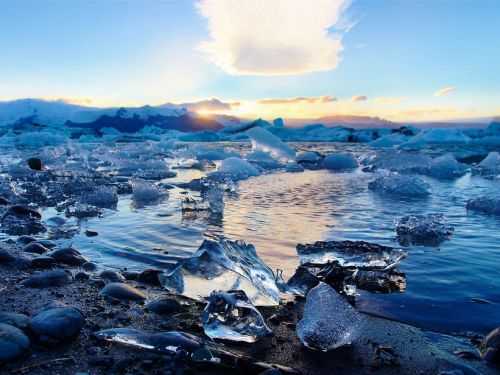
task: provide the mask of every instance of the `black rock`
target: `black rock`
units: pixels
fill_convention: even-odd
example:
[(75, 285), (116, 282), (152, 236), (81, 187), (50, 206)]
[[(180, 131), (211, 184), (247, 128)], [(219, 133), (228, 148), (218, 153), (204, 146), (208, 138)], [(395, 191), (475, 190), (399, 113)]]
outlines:
[(49, 255), (53, 257), (59, 263), (60, 263), (72, 266), (80, 266), (89, 261), (77, 250), (73, 248), (69, 247), (70, 248), (65, 248), (53, 251)]
[(155, 286), (161, 286), (159, 276), (162, 272), (163, 271), (152, 269), (146, 269), (139, 274), (137, 278), (137, 281), (147, 284)]
[(89, 262), (85, 262), (81, 267), (86, 271), (90, 271), (88, 272), (95, 271), (97, 269), (97, 265), (95, 263)]
[(11, 263), (15, 261), (17, 259), (5, 249), (0, 248), (0, 264), (9, 263)]
[(85, 281), (90, 279), (90, 275), (84, 272), (79, 272), (74, 276), (75, 280), (80, 281)]
[(43, 254), (50, 250), (41, 244), (37, 242), (30, 242), (30, 243), (23, 247), (23, 251), (26, 252), (38, 254)]
[(17, 242), (18, 242), (25, 245), (30, 243), (33, 242), (38, 241), (35, 238), (27, 235), (22, 235), (18, 237)]
[(32, 318), (30, 325), (31, 330), (40, 342), (48, 344), (55, 344), (70, 340), (77, 336), (85, 323), (85, 319), (82, 313), (77, 309), (73, 307), (54, 307), (42, 311)]
[(149, 303), (146, 306), (147, 309), (157, 314), (162, 315), (168, 315), (176, 313), (181, 311), (182, 307), (180, 303), (174, 299), (170, 298), (161, 298), (163, 299), (156, 300)]
[(0, 323), (0, 363), (5, 363), (15, 359), (21, 356), (29, 349), (30, 345), (30, 340), (20, 329), (8, 324)]
[(42, 288), (49, 287), (62, 286), (66, 285), (71, 281), (71, 277), (67, 271), (60, 269), (55, 270), (40, 272), (34, 274), (27, 279), (23, 281), (23, 285), (27, 287), (34, 288)]
[(7, 312), (0, 312), (0, 323), (5, 324), (7, 324), (13, 326), (22, 330), (24, 330), (29, 326), (29, 322), (30, 320), (27, 315), (22, 314)]
[(146, 296), (142, 292), (135, 288), (126, 284), (122, 283), (110, 283), (105, 286), (101, 291), (101, 295), (114, 299), (124, 301), (142, 301), (146, 299)]
[(134, 280), (134, 281), (138, 279), (140, 273), (136, 271), (123, 271), (122, 273), (126, 280)]
[(31, 267), (34, 268), (42, 269), (46, 269), (54, 267), (56, 263), (55, 259), (49, 256), (40, 256), (33, 258), (31, 261)]
[(484, 360), (491, 363), (500, 364), (500, 327), (492, 331), (486, 336), (481, 344), (481, 355)]
[(30, 169), (38, 171), (40, 171), (43, 169), (43, 165), (41, 159), (33, 157), (34, 158), (29, 158), (27, 161), (27, 163)]
[(89, 237), (93, 237), (98, 236), (98, 232), (90, 230), (86, 230), (85, 233), (86, 236)]
[(7, 216), (17, 216), (25, 218), (40, 220), (41, 218), (41, 214), (36, 210), (32, 208), (26, 206), (18, 205), (14, 205), (10, 207), (9, 208), (4, 215), (4, 219)]
[(124, 282), (125, 280), (125, 278), (119, 273), (114, 271), (108, 270), (103, 270), (99, 275), (100, 278), (107, 282)]

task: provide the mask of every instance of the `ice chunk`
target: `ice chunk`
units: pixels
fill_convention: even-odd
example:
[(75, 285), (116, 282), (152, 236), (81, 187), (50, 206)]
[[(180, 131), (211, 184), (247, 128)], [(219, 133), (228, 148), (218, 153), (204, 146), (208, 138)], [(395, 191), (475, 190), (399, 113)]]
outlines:
[(358, 167), (357, 161), (354, 156), (349, 153), (335, 153), (337, 154), (332, 154), (325, 157), (323, 161), (323, 167), (330, 170), (340, 171), (354, 169)]
[(203, 346), (201, 339), (193, 335), (184, 332), (174, 331), (150, 333), (135, 329), (127, 328), (112, 328), (96, 332), (95, 336), (99, 339), (107, 341), (114, 342), (125, 345), (162, 353), (173, 354), (180, 352), (192, 353), (199, 349)]
[(432, 159), (427, 155), (413, 152), (397, 151), (388, 151), (384, 152), (379, 152), (372, 157), (366, 158), (362, 163), (369, 166), (374, 170), (383, 169), (395, 172), (404, 173), (425, 173), (430, 166)]
[(428, 174), (433, 177), (440, 179), (452, 179), (463, 176), (467, 170), (466, 166), (458, 162), (452, 154), (449, 153), (442, 156), (436, 158), (432, 160), (429, 167)]
[(477, 167), (475, 171), (481, 175), (488, 178), (495, 178), (500, 176), (500, 154), (497, 152), (490, 152), (487, 157), (480, 162)]
[(226, 175), (234, 180), (240, 180), (259, 175), (259, 171), (253, 165), (246, 161), (240, 158), (236, 157), (231, 157), (223, 160), (220, 167), (217, 171), (225, 175)]
[(414, 244), (431, 245), (437, 245), (450, 237), (455, 229), (451, 225), (447, 224), (443, 214), (429, 214), (427, 215), (411, 215), (405, 216), (399, 219), (396, 224), (396, 232), (400, 243), (404, 245)]
[(280, 294), (273, 271), (258, 257), (254, 246), (241, 241), (231, 241), (226, 239), (212, 240), (206, 239), (192, 257), (179, 261), (173, 270), (160, 276), (162, 285), (167, 288), (191, 298), (200, 299), (209, 295), (214, 290), (220, 290), (225, 291), (242, 289), (252, 302), (257, 305), (276, 305), (280, 299)]
[(373, 147), (378, 147), (382, 148), (387, 147), (391, 147), (402, 144), (408, 141), (409, 137), (403, 134), (399, 133), (394, 133), (382, 137), (378, 139), (371, 142), (369, 143)]
[(430, 191), (430, 186), (420, 178), (415, 176), (402, 175), (396, 174), (388, 174), (390, 175), (381, 176), (368, 184), (369, 189), (377, 192), (383, 194), (390, 196), (414, 198), (418, 198), (425, 197), (431, 194)]
[(100, 186), (90, 192), (85, 194), (81, 198), (81, 203), (89, 204), (101, 208), (113, 208), (117, 206), (118, 200), (118, 196), (115, 188), (107, 186)]
[(468, 200), (466, 206), (468, 210), (476, 211), (494, 215), (500, 215), (500, 196), (483, 196), (485, 197), (480, 197)]
[(297, 252), (300, 258), (301, 264), (308, 263), (325, 264), (332, 261), (338, 261), (342, 266), (351, 267), (373, 267), (383, 269), (392, 268), (400, 262), (406, 255), (404, 251), (387, 246), (361, 241), (318, 241), (313, 244), (297, 244)]
[(95, 206), (79, 202), (74, 204), (67, 207), (64, 214), (68, 217), (75, 217), (80, 219), (85, 218), (94, 217), (98, 216), (102, 214), (102, 210)]
[(260, 338), (273, 333), (266, 324), (264, 319), (258, 310), (252, 305), (244, 291), (238, 290), (226, 292), (214, 292), (210, 295), (208, 303), (202, 315), (202, 320), (205, 334), (212, 339), (220, 339), (241, 342), (254, 343)]
[(254, 151), (262, 151), (270, 154), (274, 158), (283, 162), (291, 160), (295, 160), (295, 151), (276, 136), (265, 129), (261, 127), (256, 126), (246, 131), (246, 133), (250, 138), (252, 143), (252, 147)]
[(317, 163), (321, 161), (322, 160), (322, 156), (318, 153), (313, 151), (305, 151), (297, 154), (296, 161), (298, 163)]
[(434, 145), (438, 144), (443, 145), (449, 145), (466, 144), (470, 142), (471, 138), (465, 134), (462, 130), (458, 129), (448, 128), (437, 128), (433, 129), (427, 129), (422, 131), (415, 136), (409, 139), (409, 141), (402, 145), (403, 147), (414, 148), (420, 148), (427, 145)]
[(363, 327), (363, 318), (349, 303), (332, 288), (328, 285), (321, 282), (317, 286), (310, 290), (307, 295), (303, 318), (298, 322), (296, 330), (300, 341), (308, 348), (325, 352), (350, 344), (359, 336)]
[(251, 162), (265, 169), (276, 169), (282, 167), (283, 164), (278, 160), (273, 158), (270, 154), (259, 150), (258, 150), (246, 155), (246, 159)]
[(401, 250), (390, 247), (362, 241), (319, 241), (313, 244), (297, 244), (297, 250), (302, 265), (288, 283), (304, 286), (301, 280), (305, 278), (310, 286), (314, 281), (312, 276), (331, 285), (339, 292), (353, 295), (356, 287), (370, 291), (386, 293), (406, 290), (406, 278), (404, 274), (397, 271), (396, 269), (400, 261), (405, 258), (407, 254)]
[(140, 204), (157, 202), (164, 197), (165, 193), (159, 187), (154, 184), (141, 180), (137, 180), (132, 183), (133, 198), (135, 202)]

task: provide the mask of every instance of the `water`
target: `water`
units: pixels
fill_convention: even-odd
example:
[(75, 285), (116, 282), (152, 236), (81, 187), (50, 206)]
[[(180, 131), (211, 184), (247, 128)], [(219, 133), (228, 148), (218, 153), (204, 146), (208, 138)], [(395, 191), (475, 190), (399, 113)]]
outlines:
[[(394, 221), (402, 216), (412, 214), (442, 213), (455, 229), (451, 239), (436, 247), (411, 246), (406, 249), (410, 255), (402, 262), (401, 270), (407, 274), (407, 288), (404, 293), (384, 294), (362, 293), (358, 300), (358, 306), (361, 310), (410, 323), (420, 327), (449, 333), (486, 332), (497, 326), (500, 309), (500, 218), (465, 211), (466, 200), (499, 188), (499, 183), (468, 174), (456, 180), (442, 181), (420, 176), (430, 185), (432, 193), (429, 197), (415, 200), (380, 195), (368, 189), (368, 183), (375, 175), (357, 170), (346, 173), (332, 173), (324, 170), (299, 173), (278, 172), (251, 178), (240, 183), (236, 194), (226, 195), (223, 219), (217, 220), (202, 216), (182, 216), (181, 209), (182, 189), (169, 190), (169, 197), (156, 206), (135, 207), (131, 196), (121, 196), (116, 211), (107, 211), (103, 218), (90, 219), (81, 223), (82, 231), (74, 237), (63, 241), (71, 243), (99, 264), (108, 267), (140, 270), (149, 267), (167, 268), (178, 259), (194, 253), (207, 235), (222, 234), (231, 239), (241, 239), (255, 246), (260, 257), (273, 269), (282, 269), (286, 277), (290, 277), (299, 263), (295, 245), (322, 240), (364, 240), (397, 247)], [(201, 176), (202, 172), (180, 169), (178, 177), (164, 181), (187, 181)], [(299, 146), (304, 149), (331, 150), (337, 146), (329, 144)], [(349, 145), (349, 149), (358, 153), (367, 151), (365, 146)], [(85, 237), (85, 228), (99, 232), (98, 237)], [(43, 214), (47, 217), (55, 214), (53, 210), (48, 210)]]

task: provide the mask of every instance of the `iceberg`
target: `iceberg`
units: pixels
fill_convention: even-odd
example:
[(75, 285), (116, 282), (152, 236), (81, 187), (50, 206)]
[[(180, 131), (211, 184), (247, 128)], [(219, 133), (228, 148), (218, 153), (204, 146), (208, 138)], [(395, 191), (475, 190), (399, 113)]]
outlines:
[(165, 196), (165, 192), (161, 191), (156, 185), (141, 180), (137, 180), (132, 183), (133, 198), (135, 202), (140, 204), (147, 203), (151, 203), (156, 202)]
[(374, 155), (363, 160), (363, 164), (369, 166), (371, 170), (378, 170), (383, 169), (394, 172), (403, 173), (424, 173), (429, 169), (432, 159), (428, 155), (412, 152), (398, 151), (394, 151), (381, 151)]
[(218, 172), (234, 180), (242, 180), (251, 177), (257, 176), (261, 173), (254, 166), (245, 160), (237, 157), (231, 157), (223, 160), (217, 172)]
[(467, 171), (466, 166), (458, 162), (452, 154), (449, 153), (442, 156), (436, 158), (431, 161), (428, 171), (428, 175), (438, 179), (452, 179), (460, 177), (464, 175)]
[(90, 192), (85, 194), (81, 198), (81, 202), (85, 204), (89, 204), (101, 208), (113, 208), (117, 206), (118, 200), (118, 196), (115, 188), (107, 186), (100, 186)]
[(471, 138), (465, 134), (462, 130), (458, 129), (448, 128), (436, 128), (432, 129), (427, 129), (422, 131), (413, 137), (407, 142), (400, 146), (407, 148), (420, 148), (429, 145), (451, 145), (468, 144), (471, 140)]
[(302, 319), (298, 322), (296, 330), (297, 335), (304, 346), (311, 349), (325, 352), (350, 344), (358, 338), (363, 328), (364, 320), (360, 313), (353, 308), (346, 300), (327, 284), (322, 282), (308, 292), (306, 302)]
[(171, 271), (160, 275), (160, 279), (163, 286), (168, 289), (191, 298), (200, 300), (210, 295), (213, 290), (227, 291), (232, 290), (243, 290), (254, 305), (275, 305), (279, 303), (280, 293), (273, 271), (259, 258), (253, 245), (240, 241), (232, 241), (225, 239), (214, 240), (206, 239), (195, 254), (191, 257), (178, 262)]
[(322, 162), (323, 168), (330, 170), (337, 171), (342, 171), (354, 169), (358, 167), (358, 163), (352, 154), (348, 153), (335, 153), (337, 154), (332, 154), (325, 157)]
[(429, 185), (421, 179), (419, 177), (396, 174), (388, 174), (390, 175), (381, 176), (368, 184), (368, 188), (373, 191), (389, 196), (397, 197), (420, 198), (429, 196), (431, 194)]
[(476, 211), (488, 214), (496, 215), (500, 215), (500, 196), (488, 196), (480, 197), (468, 200), (466, 204), (467, 210)]
[(272, 334), (272, 332), (266, 324), (264, 319), (260, 313), (250, 302), (244, 291), (238, 290), (225, 292), (213, 292), (208, 299), (208, 303), (202, 314), (202, 321), (205, 334), (212, 339), (220, 339), (239, 342), (254, 343), (260, 338)]
[(453, 234), (454, 229), (451, 225), (447, 224), (443, 214), (429, 214), (427, 215), (411, 215), (405, 216), (399, 219), (396, 224), (396, 230), (398, 241), (403, 245), (415, 244), (428, 245), (438, 245), (449, 238)]
[(274, 158), (282, 162), (286, 162), (291, 160), (295, 160), (295, 152), (292, 148), (287, 145), (279, 138), (267, 130), (258, 126), (256, 126), (246, 131), (246, 132), (252, 143), (252, 147), (253, 151), (262, 151), (269, 154)]
[(485, 159), (482, 160), (477, 166), (474, 171), (475, 173), (479, 174), (484, 177), (489, 178), (497, 178), (500, 174), (500, 154), (497, 152), (490, 152)]

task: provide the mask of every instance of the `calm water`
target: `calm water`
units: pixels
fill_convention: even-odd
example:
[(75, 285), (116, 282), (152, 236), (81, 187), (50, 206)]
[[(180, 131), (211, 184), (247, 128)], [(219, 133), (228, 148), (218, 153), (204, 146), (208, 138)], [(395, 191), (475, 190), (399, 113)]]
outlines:
[[(82, 233), (68, 240), (98, 263), (108, 267), (139, 269), (147, 267), (163, 267), (195, 251), (202, 242), (204, 234), (221, 234), (233, 239), (242, 239), (255, 245), (260, 256), (273, 268), (282, 268), (287, 276), (292, 275), (298, 263), (295, 245), (320, 240), (364, 240), (395, 246), (394, 220), (402, 215), (413, 214), (442, 213), (455, 228), (452, 238), (438, 247), (407, 247), (409, 255), (400, 267), (407, 275), (407, 289), (405, 293), (387, 295), (364, 293), (360, 296), (358, 306), (363, 310), (411, 323), (417, 326), (445, 332), (486, 332), (500, 324), (500, 218), (466, 212), (465, 200), (499, 188), (499, 183), (467, 175), (457, 180), (444, 182), (425, 178), (432, 188), (432, 195), (425, 200), (402, 201), (392, 197), (382, 196), (368, 190), (367, 185), (374, 175), (358, 171), (347, 173), (331, 173), (327, 171), (307, 171), (303, 173), (274, 173), (240, 182), (237, 194), (226, 197), (224, 220), (213, 222), (204, 217), (182, 217), (180, 203), (182, 194), (180, 189), (170, 190), (170, 197), (157, 206), (135, 208), (129, 196), (121, 197), (117, 211), (108, 211), (104, 217), (83, 222), (81, 227), (98, 231), (100, 236), (89, 238)], [(176, 179), (186, 181), (200, 176), (202, 172), (182, 171)], [(473, 302), (477, 297), (490, 303)], [(54, 213), (47, 211), (46, 217)]]

